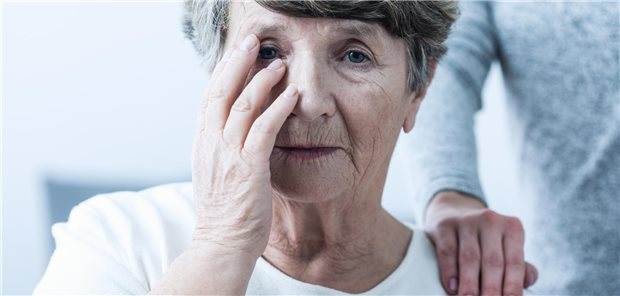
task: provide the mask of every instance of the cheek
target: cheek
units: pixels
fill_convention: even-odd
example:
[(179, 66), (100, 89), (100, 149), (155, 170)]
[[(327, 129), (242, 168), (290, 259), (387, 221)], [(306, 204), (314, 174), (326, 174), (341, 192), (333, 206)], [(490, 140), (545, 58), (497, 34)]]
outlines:
[(367, 166), (369, 162), (388, 157), (399, 133), (402, 122), (399, 109), (402, 108), (401, 98), (389, 92), (389, 89), (375, 82), (367, 82), (348, 89), (350, 90), (341, 94), (338, 106), (347, 127), (352, 147), (352, 152), (356, 165)]
[(405, 103), (401, 92), (397, 91), (400, 87), (399, 83), (391, 83), (387, 80), (357, 75), (356, 78), (359, 82), (349, 84), (345, 87), (340, 87), (341, 91), (335, 96), (340, 99), (337, 101), (338, 107), (353, 138), (363, 142), (367, 142), (371, 139), (380, 139), (387, 133), (391, 134), (399, 132), (402, 125)]

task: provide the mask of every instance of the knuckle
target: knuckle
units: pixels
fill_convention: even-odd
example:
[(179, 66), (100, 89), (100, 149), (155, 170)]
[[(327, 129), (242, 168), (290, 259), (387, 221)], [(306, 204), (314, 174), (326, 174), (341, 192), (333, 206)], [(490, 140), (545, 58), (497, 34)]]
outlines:
[(273, 127), (264, 120), (261, 120), (260, 118), (254, 122), (253, 126), (254, 132), (258, 133), (259, 134), (273, 134), (277, 132)]
[(247, 147), (243, 149), (242, 159), (248, 164), (252, 164), (257, 162), (258, 159), (260, 159), (257, 154), (254, 150), (248, 147)]
[(235, 101), (232, 107), (232, 110), (240, 112), (247, 112), (251, 110), (252, 110), (252, 105), (250, 101), (247, 97), (243, 96), (242, 96)]
[(226, 99), (226, 91), (223, 87), (219, 86), (218, 86), (213, 88), (213, 89), (209, 91), (208, 99), (206, 103), (207, 104), (214, 102), (216, 103), (222, 101)]
[(501, 253), (497, 252), (491, 252), (489, 255), (484, 257), (483, 260), (483, 265), (487, 267), (498, 268), (503, 268), (504, 266), (504, 261)]
[(496, 221), (500, 218), (499, 214), (498, 214), (492, 210), (488, 209), (486, 209), (482, 211), (481, 216), (485, 222), (491, 223), (498, 222)]
[(465, 264), (469, 264), (476, 263), (480, 261), (480, 255), (479, 251), (474, 248), (469, 247), (462, 249), (460, 256), (459, 261)]
[(510, 282), (506, 282), (504, 285), (504, 295), (519, 295), (522, 289), (522, 285), (518, 283)]
[(508, 225), (508, 229), (515, 232), (522, 233), (524, 232), (524, 228), (522, 223), (519, 218), (514, 217), (509, 217), (507, 223)]
[(485, 284), (482, 288), (482, 295), (489, 296), (497, 296), (502, 295), (500, 288), (496, 285), (492, 284)]
[(243, 152), (244, 152), (242, 158), (248, 167), (252, 167), (252, 172), (257, 175), (259, 175), (262, 173), (269, 173), (269, 160), (267, 157), (263, 157), (263, 153), (255, 147), (246, 147)]
[(440, 258), (452, 258), (456, 257), (457, 251), (458, 253), (456, 246), (453, 244), (448, 244), (446, 243), (439, 246), (437, 251)]
[(268, 159), (265, 159), (259, 155), (261, 155), (260, 151), (257, 151), (251, 147), (243, 149), (243, 153), (241, 154), (241, 158), (244, 163), (248, 167), (252, 168), (252, 173), (256, 174), (260, 173), (260, 168), (266, 166), (268, 169)]
[(454, 228), (458, 223), (458, 222), (457, 218), (453, 217), (451, 217), (443, 219), (437, 223), (437, 227), (440, 228)]
[(520, 256), (514, 255), (509, 255), (511, 256), (507, 256), (505, 260), (505, 264), (507, 268), (516, 269), (525, 269), (525, 263), (524, 259)]
[(241, 144), (236, 139), (232, 138), (229, 136), (223, 135), (220, 140), (219, 147), (220, 145), (219, 149), (224, 149), (232, 151), (237, 151), (241, 148)]
[(464, 278), (461, 283), (461, 287), (459, 288), (459, 292), (462, 291), (465, 293), (459, 293), (459, 295), (477, 295), (478, 289), (477, 290), (478, 284), (479, 283), (475, 282), (472, 278)]

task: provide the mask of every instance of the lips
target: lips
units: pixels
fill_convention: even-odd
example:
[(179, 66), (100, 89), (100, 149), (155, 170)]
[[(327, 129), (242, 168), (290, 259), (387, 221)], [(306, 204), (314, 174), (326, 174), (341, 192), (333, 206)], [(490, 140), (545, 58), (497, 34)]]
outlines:
[(322, 146), (316, 146), (308, 145), (306, 146), (275, 146), (274, 148), (291, 157), (303, 160), (308, 160), (315, 159), (327, 156), (336, 152), (340, 148), (336, 147)]

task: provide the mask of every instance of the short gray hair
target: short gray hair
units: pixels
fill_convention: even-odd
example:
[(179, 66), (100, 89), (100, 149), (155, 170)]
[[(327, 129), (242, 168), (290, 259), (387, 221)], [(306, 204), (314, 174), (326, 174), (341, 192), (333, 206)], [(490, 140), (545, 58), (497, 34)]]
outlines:
[[(408, 65), (408, 83), (410, 91), (417, 92), (425, 86), (432, 73), (431, 65), (439, 60), (447, 49), (443, 44), (449, 33), (451, 26), (459, 15), (457, 1), (387, 1), (273, 1), (257, 0), (258, 4), (272, 11), (286, 15), (297, 17), (316, 17), (350, 19), (380, 24), (387, 32), (404, 40), (407, 49)], [(185, 15), (183, 20), (184, 32), (186, 36), (193, 44), (202, 60), (202, 64), (210, 73), (222, 55), (227, 30), (229, 1), (225, 0), (185, 0)]]

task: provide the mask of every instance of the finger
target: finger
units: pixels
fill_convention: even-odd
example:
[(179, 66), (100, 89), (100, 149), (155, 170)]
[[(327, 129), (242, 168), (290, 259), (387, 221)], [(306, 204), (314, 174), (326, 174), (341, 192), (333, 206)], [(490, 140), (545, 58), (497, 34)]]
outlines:
[(458, 261), (459, 251), (456, 231), (450, 227), (442, 227), (437, 230), (434, 241), (437, 252), (438, 263), (440, 271), (440, 276), (443, 287), (448, 294), (454, 294), (458, 292)]
[(509, 221), (507, 229), (504, 235), (503, 244), (505, 259), (505, 264), (504, 287), (503, 286), (504, 295), (523, 295), (523, 283), (525, 275), (525, 265), (523, 248), (524, 244), (524, 231), (519, 219), (514, 218)]
[(231, 106), (233, 102), (238, 96), (248, 75), (248, 72), (255, 62), (258, 51), (258, 40), (256, 36), (251, 34), (242, 41), (238, 48), (233, 50), (220, 75), (215, 80), (209, 91), (205, 119), (205, 123), (209, 131), (221, 131), (223, 128), (228, 117)]
[(502, 239), (503, 239), (502, 234), (497, 227), (491, 226), (485, 231), (480, 233), (482, 264), (481, 281), (482, 279), (482, 295), (501, 295), (504, 272), (504, 261)]
[(459, 269), (459, 295), (478, 295), (480, 271), (480, 252), (478, 234), (474, 229), (468, 227), (459, 228), (459, 261), (458, 265)]
[(241, 94), (233, 104), (223, 132), (223, 136), (226, 142), (238, 144), (240, 148), (243, 144), (251, 126), (254, 121), (258, 117), (262, 107), (268, 99), (272, 89), (282, 78), (285, 72), (285, 68), (281, 60), (277, 59), (272, 62), (268, 67), (258, 72), (242, 92)]
[(538, 278), (538, 273), (537, 268), (533, 265), (527, 262), (526, 263), (526, 275), (524, 281), (524, 287), (527, 288), (531, 287), (537, 280)]
[(198, 116), (198, 123), (199, 131), (203, 132), (205, 125), (205, 114), (208, 104), (209, 93), (209, 89), (214, 83), (217, 77), (219, 77), (231, 53), (230, 49), (223, 54), (222, 58), (216, 65), (214, 69), (210, 75), (209, 82), (209, 86), (206, 90), (201, 100), (201, 104)]
[(263, 114), (259, 116), (253, 124), (249, 132), (243, 149), (255, 156), (268, 161), (274, 146), (277, 134), (287, 118), (293, 110), (298, 101), (298, 94), (296, 86), (291, 83), (286, 89), (271, 105)]

